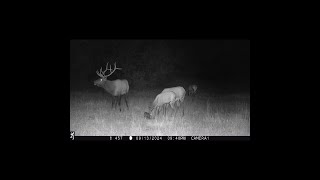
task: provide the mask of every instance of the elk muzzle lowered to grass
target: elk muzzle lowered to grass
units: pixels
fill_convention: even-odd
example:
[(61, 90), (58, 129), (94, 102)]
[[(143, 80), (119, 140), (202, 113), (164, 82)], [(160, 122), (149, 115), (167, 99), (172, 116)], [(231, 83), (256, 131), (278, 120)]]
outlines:
[(144, 112), (144, 118), (148, 119), (152, 119), (152, 117), (150, 113), (146, 112)]

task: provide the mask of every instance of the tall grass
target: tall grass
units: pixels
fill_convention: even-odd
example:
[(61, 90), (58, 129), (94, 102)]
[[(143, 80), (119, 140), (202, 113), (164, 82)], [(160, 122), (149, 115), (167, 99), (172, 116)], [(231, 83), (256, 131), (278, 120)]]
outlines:
[(182, 118), (182, 108), (177, 112), (176, 116), (170, 115), (175, 113), (170, 108), (166, 116), (161, 114), (153, 120), (144, 119), (144, 112), (148, 111), (148, 107), (154, 99), (163, 89), (150, 90), (138, 91), (130, 90), (128, 98), (129, 111), (127, 109), (123, 99), (121, 103), (122, 111), (121, 113), (118, 107), (115, 111), (111, 109), (111, 96), (105, 93), (75, 92), (70, 92), (70, 130), (75, 132), (77, 136), (126, 136), (131, 135), (135, 136), (140, 135), (181, 136), (250, 136), (250, 96), (237, 96), (233, 95), (227, 96), (221, 96), (208, 93), (197, 94), (193, 101), (187, 96), (183, 104), (185, 110)]

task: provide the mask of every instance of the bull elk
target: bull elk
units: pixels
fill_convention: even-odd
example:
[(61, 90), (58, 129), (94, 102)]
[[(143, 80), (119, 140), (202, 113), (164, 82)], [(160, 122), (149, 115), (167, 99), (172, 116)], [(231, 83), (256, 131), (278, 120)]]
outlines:
[[(117, 68), (116, 65), (116, 61), (114, 64), (114, 68), (112, 71), (111, 64), (109, 70), (108, 68), (108, 63), (107, 63), (105, 71), (102, 71), (102, 66), (100, 69), (100, 73), (97, 69), (96, 74), (101, 78), (95, 81), (94, 80), (94, 85), (101, 87), (107, 92), (112, 95), (112, 109), (115, 104), (115, 110), (118, 103), (121, 112), (121, 98), (123, 95), (128, 109), (129, 110), (128, 104), (127, 101), (127, 94), (129, 91), (129, 85), (127, 80), (125, 79), (121, 79), (123, 80), (118, 79), (113, 81), (107, 79), (107, 77), (108, 77), (115, 72), (116, 69), (120, 70), (123, 68)], [(110, 72), (109, 74), (105, 75), (105, 74), (108, 69)]]
[[(180, 105), (183, 103), (185, 96), (186, 92), (184, 88), (180, 86), (177, 87), (167, 88), (165, 88), (162, 92), (162, 93), (167, 92), (174, 92), (176, 96), (175, 99), (175, 103), (177, 104), (178, 108), (179, 109), (180, 109)], [(182, 116), (184, 116), (184, 108), (182, 105)]]
[(150, 119), (154, 119), (156, 115), (159, 115), (160, 109), (164, 110), (164, 115), (166, 115), (166, 106), (170, 105), (175, 112), (174, 102), (175, 104), (176, 95), (174, 92), (170, 91), (166, 92), (163, 92), (157, 95), (155, 99), (152, 104), (152, 105), (149, 110), (149, 113), (145, 112), (144, 115), (144, 117)]

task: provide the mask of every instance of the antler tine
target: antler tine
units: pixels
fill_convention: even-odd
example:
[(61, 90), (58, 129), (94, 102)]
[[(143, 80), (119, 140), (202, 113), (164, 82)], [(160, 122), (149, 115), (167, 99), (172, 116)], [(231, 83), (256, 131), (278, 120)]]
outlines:
[[(106, 73), (107, 69), (104, 71), (102, 71), (102, 75), (105, 76), (105, 71)], [(102, 70), (102, 67), (101, 68)]]
[(115, 64), (115, 69), (117, 69), (121, 70), (123, 68), (117, 68), (116, 65), (116, 61), (115, 63), (114, 66)]
[(106, 69), (107, 71), (108, 69), (108, 64), (107, 62)]
[(101, 68), (99, 73), (98, 69), (96, 72), (99, 77), (103, 78), (104, 77), (101, 73), (102, 68)]
[(100, 71), (101, 77), (104, 77), (104, 71), (103, 73), (102, 68), (101, 66)]
[(115, 65), (115, 69), (114, 67), (113, 71), (110, 64), (110, 70), (109, 68), (110, 72), (108, 75), (104, 75), (107, 77), (114, 73), (116, 69), (120, 69), (121, 70), (123, 68), (117, 68), (116, 65), (116, 61), (114, 65)]
[(105, 72), (109, 69), (107, 69), (104, 71), (102, 71), (102, 67), (101, 66), (100, 71), (97, 70), (96, 72), (98, 76), (100, 76), (102, 78), (108, 77), (105, 75)]

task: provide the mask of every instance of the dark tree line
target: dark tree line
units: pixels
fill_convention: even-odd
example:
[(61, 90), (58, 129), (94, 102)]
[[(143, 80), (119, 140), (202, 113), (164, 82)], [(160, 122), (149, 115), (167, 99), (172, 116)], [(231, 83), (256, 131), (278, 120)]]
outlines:
[[(117, 79), (128, 79), (131, 88), (165, 86), (169, 86), (170, 81), (179, 80), (178, 76), (182, 77), (186, 79), (194, 78), (197, 83), (199, 79), (211, 81), (216, 85), (220, 83), (227, 83), (232, 84), (239, 83), (243, 83), (248, 87), (250, 76), (250, 40), (152, 40), (70, 40), (70, 84), (71, 88), (83, 87), (84, 88), (93, 88), (92, 82), (98, 78), (95, 72), (101, 67), (105, 68), (108, 61), (110, 65), (117, 61), (117, 66), (123, 69), (115, 72), (110, 78), (110, 80)], [(179, 82), (172, 82), (172, 85), (180, 84), (185, 81)]]
[(117, 66), (122, 68), (122, 70), (117, 72), (111, 79), (120, 78), (125, 78), (130, 82), (130, 86), (133, 87), (147, 86), (151, 87), (165, 81), (172, 73), (177, 71), (179, 67), (178, 64), (179, 59), (183, 53), (179, 53), (176, 49), (172, 48), (165, 40), (111, 40), (107, 41), (99, 40), (92, 40), (88, 41), (84, 40), (76, 40), (71, 42), (70, 57), (71, 55), (70, 66), (70, 80), (71, 86), (91, 86), (92, 81), (98, 78), (95, 72), (101, 67), (105, 68), (108, 61), (112, 66), (114, 62), (117, 62)]

